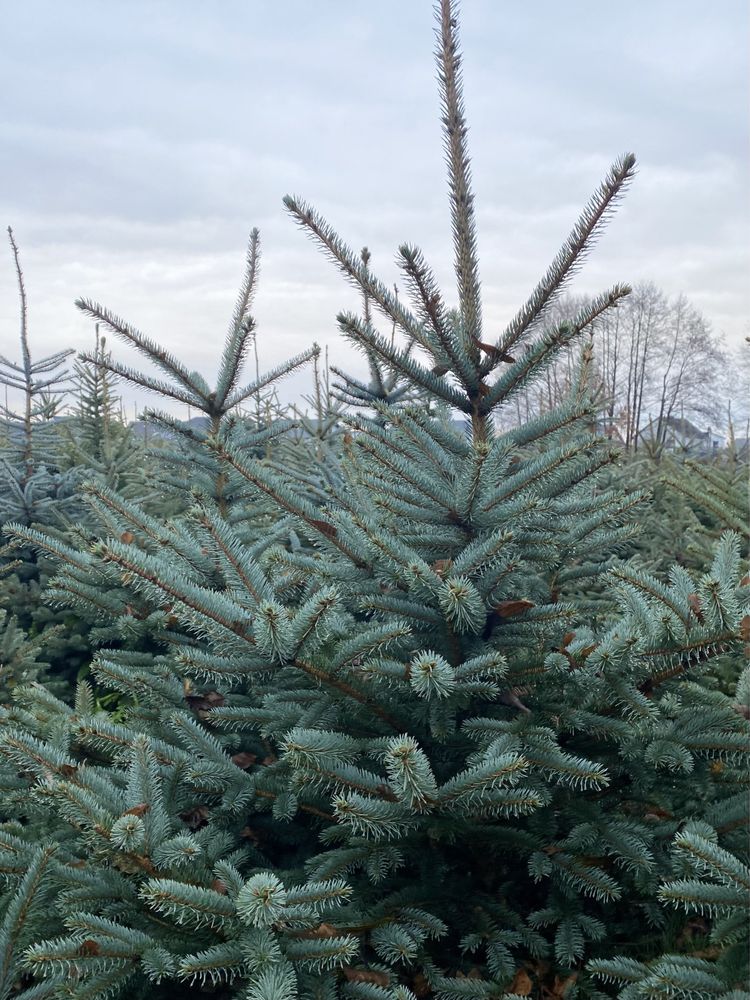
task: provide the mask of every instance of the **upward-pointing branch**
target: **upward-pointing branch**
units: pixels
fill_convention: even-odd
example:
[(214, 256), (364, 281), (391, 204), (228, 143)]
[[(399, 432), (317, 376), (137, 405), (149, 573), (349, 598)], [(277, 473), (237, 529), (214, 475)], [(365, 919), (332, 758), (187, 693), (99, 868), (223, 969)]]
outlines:
[(255, 290), (259, 268), (260, 252), (260, 237), (258, 228), (253, 228), (250, 234), (246, 257), (245, 271), (228, 332), (230, 335), (236, 332), (245, 318), (250, 306)]
[(216, 385), (216, 400), (219, 407), (223, 405), (236, 386), (242, 371), (247, 340), (254, 334), (254, 323), (249, 311), (256, 287), (259, 269), (260, 251), (260, 238), (258, 229), (254, 228), (250, 234), (243, 279), (235, 306), (223, 349)]
[(31, 372), (31, 361), (28, 340), (27, 311), (27, 302), (24, 279), (21, 267), (18, 247), (15, 241), (12, 228), (8, 226), (7, 230), (15, 264), (21, 304), (21, 345), (25, 371), (29, 379)]
[(78, 298), (75, 305), (83, 312), (104, 325), (120, 338), (133, 346), (170, 377), (175, 379), (184, 389), (195, 394), (197, 398), (207, 402), (208, 393), (204, 384), (199, 383), (191, 372), (172, 354), (125, 321), (102, 306), (87, 299)]
[(402, 306), (397, 297), (391, 294), (382, 282), (376, 278), (366, 265), (339, 237), (333, 229), (314, 209), (299, 198), (287, 195), (283, 198), (284, 205), (300, 226), (316, 241), (342, 272), (362, 293), (366, 292), (371, 301), (406, 334), (409, 340), (414, 340), (430, 353), (434, 350), (429, 333), (411, 312)]
[[(590, 249), (619, 198), (624, 192), (635, 171), (635, 156), (628, 152), (614, 163), (604, 180), (591, 198), (556, 257), (526, 303), (522, 307), (506, 329), (497, 344), (499, 354), (506, 354), (520, 341), (560, 292), (566, 282), (580, 265), (586, 253)], [(489, 371), (495, 364), (487, 361)]]
[(457, 25), (457, 18), (452, 0), (441, 0), (438, 13), (440, 23), (436, 55), (441, 102), (445, 152), (448, 169), (451, 212), (455, 256), (454, 264), (458, 288), (460, 309), (467, 351), (475, 362), (480, 358), (477, 342), (481, 340), (481, 306), (479, 272), (470, 166), (467, 144), (467, 127), (464, 112)]
[(30, 480), (34, 470), (34, 461), (32, 439), (32, 410), (33, 404), (32, 365), (28, 340), (27, 311), (27, 301), (23, 273), (21, 268), (18, 247), (15, 241), (12, 228), (8, 225), (8, 233), (15, 264), (21, 304), (21, 328), (20, 332), (23, 363), (24, 416), (23, 423), (23, 448), (22, 457), (24, 468), (24, 482)]

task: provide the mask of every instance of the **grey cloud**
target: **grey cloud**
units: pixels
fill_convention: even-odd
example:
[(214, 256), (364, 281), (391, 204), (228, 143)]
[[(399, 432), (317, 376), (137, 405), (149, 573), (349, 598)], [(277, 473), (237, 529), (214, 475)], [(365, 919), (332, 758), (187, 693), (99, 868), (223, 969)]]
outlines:
[[(312, 200), (355, 248), (368, 244), (383, 280), (397, 281), (393, 251), (404, 239), (421, 245), (451, 297), (450, 239), (432, 58), (432, 4), (384, 0), (374, 7), (333, 0), (325, 3), (167, 0), (104, 5), (93, 0), (29, 0), (0, 9), (0, 31), (9, 41), (0, 70), (0, 217), (16, 227), (28, 279), (33, 340), (40, 353), (64, 343), (87, 347), (92, 330), (71, 306), (77, 294), (98, 298), (209, 371), (232, 306), (248, 229), (260, 225), (265, 255), (257, 303), (262, 361), (269, 366), (317, 339), (362, 372), (362, 362), (335, 335), (335, 313), (356, 306), (356, 295), (284, 215), (280, 197), (289, 190)], [(747, 325), (747, 237), (739, 220), (747, 203), (743, 175), (748, 137), (745, 110), (748, 9), (743, 0), (725, 0), (712, 8), (697, 0), (643, 0), (618, 7), (585, 0), (567, 6), (548, 0), (529, 5), (464, 0), (464, 61), (488, 326), (499, 327), (513, 312), (547, 263), (614, 155), (631, 148), (639, 154), (640, 173), (620, 212), (576, 282), (578, 291), (595, 291), (617, 280), (652, 279), (671, 293), (683, 290), (736, 343)], [(0, 340), (11, 351), (17, 328), (17, 302), (10, 257), (0, 253)], [(304, 374), (283, 389), (290, 396), (305, 388)]]

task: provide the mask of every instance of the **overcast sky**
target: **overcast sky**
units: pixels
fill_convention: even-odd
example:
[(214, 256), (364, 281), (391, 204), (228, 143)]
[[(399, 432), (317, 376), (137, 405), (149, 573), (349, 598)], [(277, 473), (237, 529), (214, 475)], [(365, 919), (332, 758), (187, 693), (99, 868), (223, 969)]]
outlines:
[[(433, 57), (433, 14), (429, 0), (274, 0), (109, 0), (0, 0), (0, 220), (15, 227), (29, 294), (31, 347), (37, 356), (61, 347), (89, 348), (93, 327), (72, 305), (79, 294), (100, 301), (170, 347), (192, 367), (212, 375), (240, 280), (247, 232), (260, 227), (264, 258), (255, 310), (262, 366), (270, 367), (316, 340), (353, 371), (362, 365), (336, 334), (335, 314), (356, 304), (354, 292), (287, 217), (280, 201), (285, 193), (299, 193), (314, 204), (353, 247), (370, 246), (373, 266), (388, 283), (397, 279), (393, 252), (403, 240), (421, 245), (453, 303), (449, 229)], [(486, 332), (499, 331), (537, 280), (612, 160), (627, 149), (637, 153), (640, 171), (623, 205), (573, 288), (592, 293), (617, 280), (653, 280), (669, 294), (684, 292), (735, 345), (748, 331), (748, 2), (738, 0), (638, 0), (616, 5), (593, 0), (464, 0), (462, 17), (465, 87), (478, 214)], [(0, 352), (17, 356), (18, 306), (10, 250), (0, 251)], [(297, 376), (284, 387), (287, 399), (306, 389), (307, 376)], [(125, 393), (130, 405), (150, 403), (146, 394)], [(126, 348), (116, 345), (118, 357), (134, 360)]]

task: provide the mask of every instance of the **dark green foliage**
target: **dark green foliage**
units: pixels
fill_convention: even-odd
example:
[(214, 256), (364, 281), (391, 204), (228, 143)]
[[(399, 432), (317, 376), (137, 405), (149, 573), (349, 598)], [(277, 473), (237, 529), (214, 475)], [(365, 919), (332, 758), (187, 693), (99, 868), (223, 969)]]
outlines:
[[(43, 665), (39, 660), (43, 642), (39, 639), (30, 639), (24, 630), (19, 627), (17, 619), (4, 610), (0, 610), (0, 704), (7, 705), (14, 687), (35, 681), (43, 669)], [(50, 631), (44, 638), (45, 644), (51, 638)]]

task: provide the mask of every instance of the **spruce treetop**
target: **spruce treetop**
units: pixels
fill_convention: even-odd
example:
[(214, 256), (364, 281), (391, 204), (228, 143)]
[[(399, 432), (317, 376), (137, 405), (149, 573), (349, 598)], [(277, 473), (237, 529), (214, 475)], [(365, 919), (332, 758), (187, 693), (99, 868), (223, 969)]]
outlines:
[[(343, 312), (337, 317), (342, 333), (368, 356), (372, 368), (373, 359), (410, 385), (470, 415), (474, 436), (483, 440), (489, 436), (488, 419), (494, 410), (540, 374), (562, 348), (576, 340), (603, 313), (631, 290), (620, 283), (592, 301), (573, 322), (539, 331), (548, 309), (583, 262), (634, 174), (636, 157), (629, 153), (617, 159), (592, 197), (537, 287), (502, 333), (492, 342), (484, 342), (475, 213), (462, 87), (457, 8), (446, 0), (437, 7), (438, 25), (436, 55), (452, 229), (458, 309), (449, 310), (421, 250), (406, 243), (399, 247), (397, 260), (413, 302), (413, 309), (407, 309), (369, 269), (369, 256), (357, 256), (322, 217), (300, 197), (286, 196), (286, 209), (362, 293), (366, 306), (364, 318)], [(402, 349), (377, 332), (369, 316), (371, 302), (407, 340)], [(414, 346), (422, 349), (425, 362), (412, 357)], [(523, 356), (517, 359), (509, 352), (523, 349)]]

